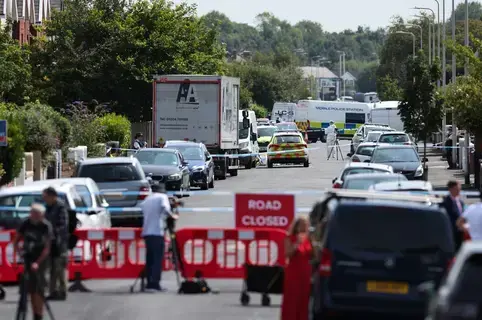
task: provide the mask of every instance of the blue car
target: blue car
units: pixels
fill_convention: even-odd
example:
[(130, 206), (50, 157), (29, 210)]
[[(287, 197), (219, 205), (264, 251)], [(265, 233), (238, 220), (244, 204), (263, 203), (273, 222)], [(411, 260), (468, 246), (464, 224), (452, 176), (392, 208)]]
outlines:
[(425, 314), (427, 303), (427, 297), (422, 288), (428, 283), (439, 285), (450, 265), (455, 253), (454, 243), (450, 222), (445, 212), (435, 205), (388, 200), (370, 201), (362, 201), (354, 199), (341, 199), (328, 211), (326, 229), (321, 236), (323, 245), (319, 254), (317, 269), (314, 273), (311, 312), (314, 320), (355, 314), (420, 317)]
[(209, 188), (214, 188), (214, 163), (212, 157), (203, 143), (184, 141), (166, 141), (164, 148), (167, 149), (174, 149), (179, 151), (182, 155), (187, 163), (189, 168), (190, 182), (191, 187), (199, 187), (203, 190), (207, 190)]

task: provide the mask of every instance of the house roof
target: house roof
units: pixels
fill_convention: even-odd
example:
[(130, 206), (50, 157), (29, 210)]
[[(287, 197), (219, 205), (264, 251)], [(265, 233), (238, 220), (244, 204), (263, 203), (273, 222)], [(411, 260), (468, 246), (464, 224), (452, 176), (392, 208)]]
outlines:
[(342, 76), (341, 78), (346, 81), (355, 81), (358, 79), (349, 72), (345, 72)]
[(326, 67), (319, 67), (303, 66), (305, 67), (301, 67), (301, 69), (303, 73), (304, 78), (308, 78), (312, 77), (316, 78), (333, 79), (338, 79), (339, 77)]

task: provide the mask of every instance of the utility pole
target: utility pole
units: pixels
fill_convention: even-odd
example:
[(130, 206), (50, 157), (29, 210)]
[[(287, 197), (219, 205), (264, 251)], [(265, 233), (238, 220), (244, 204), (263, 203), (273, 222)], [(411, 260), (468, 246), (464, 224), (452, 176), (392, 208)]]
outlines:
[[(458, 143), (457, 134), (458, 136), (457, 129), (455, 119), (453, 112), (452, 113), (452, 146), (456, 152), (452, 152), (452, 158), (453, 164), (457, 165), (456, 164), (457, 158), (457, 141)], [(456, 22), (455, 21), (455, 0), (452, 0), (452, 31), (452, 41), (454, 44), (456, 40), (455, 35)], [(455, 53), (452, 53), (452, 83), (455, 84), (456, 82), (456, 57)]]
[[(441, 61), (442, 65), (442, 85), (443, 91), (445, 94), (446, 86), (446, 47), (445, 43), (446, 39), (446, 32), (445, 9), (445, 0), (443, 0), (442, 7), (442, 21), (443, 19), (442, 26), (442, 57)], [(443, 109), (444, 113), (443, 111), (442, 130), (442, 140), (444, 144), (445, 142), (447, 137), (446, 136), (446, 130), (447, 120), (445, 104), (444, 103)]]

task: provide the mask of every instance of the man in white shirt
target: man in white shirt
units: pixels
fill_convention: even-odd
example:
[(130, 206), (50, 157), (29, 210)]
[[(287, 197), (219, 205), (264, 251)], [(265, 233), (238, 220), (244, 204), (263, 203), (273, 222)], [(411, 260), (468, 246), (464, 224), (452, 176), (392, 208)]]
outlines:
[[(482, 240), (482, 203), (481, 202), (474, 204), (470, 205), (463, 213), (461, 217), (457, 220), (457, 226), (462, 230), (466, 231), (470, 236), (471, 240)], [(481, 200), (482, 198), (482, 192), (481, 194)]]
[(162, 192), (163, 190), (162, 186), (157, 185), (153, 185), (152, 188), (153, 193), (147, 197), (141, 205), (143, 216), (143, 224), (142, 235), (145, 241), (146, 255), (145, 271), (147, 280), (146, 291), (152, 292), (159, 291), (164, 291), (160, 285), (162, 268), (165, 249), (165, 221), (167, 217), (177, 219), (176, 215), (172, 214), (170, 202), (168, 196)]

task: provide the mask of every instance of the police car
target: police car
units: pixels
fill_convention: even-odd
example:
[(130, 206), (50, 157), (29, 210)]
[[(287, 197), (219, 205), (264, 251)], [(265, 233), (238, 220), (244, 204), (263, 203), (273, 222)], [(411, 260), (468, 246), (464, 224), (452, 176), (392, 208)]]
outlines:
[(294, 131), (282, 131), (278, 132), (275, 132), (268, 146), (267, 163), (268, 168), (272, 168), (274, 163), (287, 164), (302, 164), (306, 167), (309, 167), (309, 158), (307, 150), (307, 144), (300, 132)]

